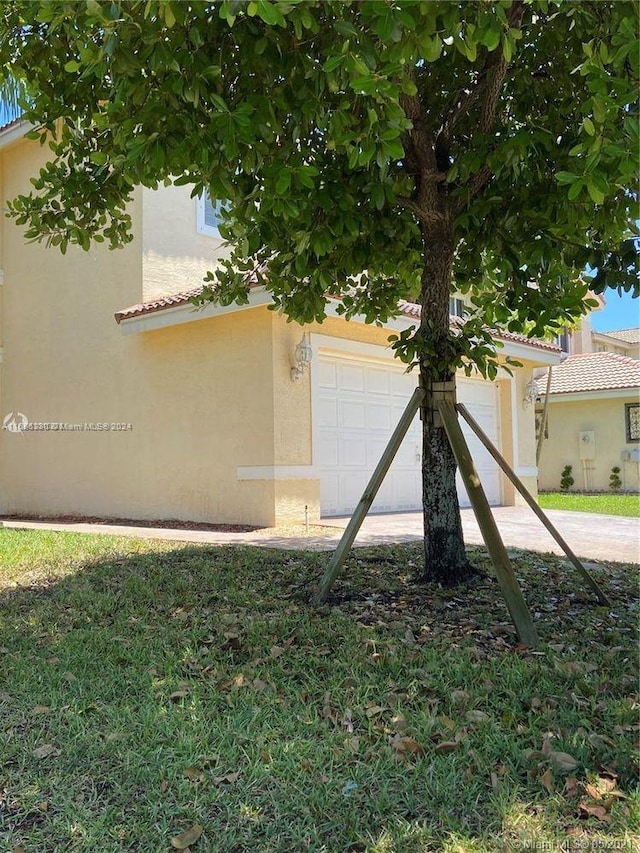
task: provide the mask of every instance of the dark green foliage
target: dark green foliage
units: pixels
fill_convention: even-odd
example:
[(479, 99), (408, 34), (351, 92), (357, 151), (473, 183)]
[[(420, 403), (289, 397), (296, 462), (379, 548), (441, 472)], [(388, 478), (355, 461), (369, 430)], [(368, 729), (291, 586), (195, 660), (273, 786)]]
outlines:
[(621, 470), (619, 466), (615, 466), (611, 468), (611, 473), (609, 479), (609, 486), (612, 491), (619, 491), (622, 487), (622, 481), (619, 475)]
[(562, 491), (567, 491), (573, 486), (575, 481), (572, 475), (572, 465), (566, 465), (563, 470), (561, 476), (560, 486)]

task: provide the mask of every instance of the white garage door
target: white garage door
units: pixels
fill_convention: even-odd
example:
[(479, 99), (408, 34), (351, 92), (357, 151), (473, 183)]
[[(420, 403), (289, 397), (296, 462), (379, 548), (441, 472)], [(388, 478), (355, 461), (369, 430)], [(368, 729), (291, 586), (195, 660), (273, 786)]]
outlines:
[[(399, 365), (321, 354), (314, 364), (314, 409), (313, 413), (315, 458), (321, 481), (321, 511), (324, 516), (347, 514), (354, 509), (414, 389), (417, 379), (416, 374), (405, 374)], [(421, 508), (421, 424), (417, 414), (371, 508), (375, 512), (416, 510)], [(498, 417), (496, 387), (490, 382), (458, 379), (458, 400), (465, 403), (490, 438), (497, 443)], [(497, 505), (501, 500), (500, 474), (497, 465), (461, 420), (474, 461), (490, 503)], [(461, 504), (468, 507), (469, 501), (458, 474), (458, 492)]]

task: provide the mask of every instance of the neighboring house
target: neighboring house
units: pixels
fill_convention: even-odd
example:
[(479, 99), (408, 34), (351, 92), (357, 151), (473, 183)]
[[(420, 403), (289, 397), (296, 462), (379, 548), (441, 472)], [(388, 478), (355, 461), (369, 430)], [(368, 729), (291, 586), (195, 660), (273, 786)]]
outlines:
[[(387, 341), (390, 332), (417, 322), (419, 306), (402, 302), (399, 316), (382, 328), (340, 318), (331, 302), (326, 322), (305, 327), (312, 350), (312, 362), (302, 374), (292, 370), (303, 329), (269, 308), (271, 298), (263, 288), (252, 287), (248, 305), (194, 309), (188, 300), (224, 250), (215, 228), (215, 210), (190, 197), (188, 187), (137, 190), (131, 206), (134, 240), (118, 252), (94, 245), (88, 253), (71, 247), (65, 256), (37, 244), (26, 244), (21, 230), (8, 218), (0, 223), (0, 334), (4, 357), (0, 369), (0, 513), (185, 520), (266, 525), (349, 512), (355, 505), (417, 381), (393, 357)], [(524, 366), (494, 382), (460, 376), (458, 393), (530, 489), (536, 489), (534, 408), (526, 397), (533, 369), (559, 362), (558, 347), (505, 332), (503, 352), (519, 359)], [(421, 504), (420, 465), (420, 423), (416, 418), (373, 508), (381, 511), (418, 509)], [(25, 126), (16, 122), (0, 132), (0, 174), (3, 200), (27, 191), (48, 152), (24, 137)], [(514, 490), (475, 439), (470, 445), (491, 503), (514, 504)]]
[[(543, 491), (559, 491), (562, 470), (567, 465), (572, 465), (573, 491), (607, 491), (610, 487), (610, 477), (613, 467), (619, 467), (623, 490), (638, 491), (640, 486), (640, 362), (637, 358), (640, 328), (602, 334), (589, 331), (588, 322), (582, 324), (582, 333), (587, 328), (590, 336), (579, 338), (590, 343), (593, 351), (572, 353), (560, 365), (552, 367), (547, 421), (539, 461), (539, 488)], [(546, 372), (536, 376), (540, 394), (537, 406), (538, 423), (542, 422), (547, 380)]]
[(610, 352), (636, 359), (640, 359), (640, 327), (621, 330), (607, 332), (605, 333), (592, 331), (593, 352)]

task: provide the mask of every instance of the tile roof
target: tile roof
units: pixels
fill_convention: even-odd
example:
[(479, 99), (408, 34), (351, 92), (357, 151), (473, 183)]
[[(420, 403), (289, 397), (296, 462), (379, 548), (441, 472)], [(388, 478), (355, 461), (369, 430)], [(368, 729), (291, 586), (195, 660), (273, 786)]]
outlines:
[(144, 303), (140, 303), (130, 306), (115, 313), (115, 318), (118, 325), (123, 320), (135, 317), (146, 315), (171, 308), (189, 304), (190, 299), (199, 295), (202, 291), (204, 287), (200, 286), (193, 289), (162, 297)]
[(633, 343), (640, 343), (640, 327), (633, 328), (600, 333), (624, 342)]
[[(560, 348), (556, 344), (549, 341), (545, 341), (535, 338), (530, 338), (524, 335), (511, 332), (504, 330), (493, 330), (493, 334), (500, 339), (510, 341), (548, 350), (552, 352), (560, 352)], [(401, 313), (412, 318), (419, 319), (421, 314), (421, 309), (418, 304), (400, 300), (398, 306)], [(451, 317), (452, 324), (460, 325), (459, 317)]]
[[(130, 306), (115, 313), (115, 319), (118, 324), (124, 320), (147, 315), (172, 308), (188, 305), (191, 299), (199, 295), (203, 290), (202, 286), (189, 290), (158, 298), (151, 301)], [(553, 343), (527, 337), (523, 335), (505, 331), (496, 331), (496, 336), (504, 340), (520, 343), (554, 352), (560, 352), (560, 348)], [(420, 305), (402, 300), (397, 304), (401, 314), (411, 318), (420, 319)], [(250, 288), (261, 286), (261, 282), (255, 281), (250, 284)], [(456, 322), (457, 318), (451, 317), (452, 323)]]
[[(640, 360), (635, 359), (609, 352), (581, 354), (570, 356), (562, 363), (553, 367), (552, 372), (550, 394), (555, 395), (615, 390), (620, 389), (640, 389)], [(546, 374), (538, 380), (539, 388), (546, 388)]]

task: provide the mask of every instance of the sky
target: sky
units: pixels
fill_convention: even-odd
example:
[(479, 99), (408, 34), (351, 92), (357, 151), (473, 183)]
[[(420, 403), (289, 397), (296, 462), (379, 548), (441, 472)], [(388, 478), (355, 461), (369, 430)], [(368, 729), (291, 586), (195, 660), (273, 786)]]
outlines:
[(607, 304), (603, 310), (593, 311), (590, 317), (592, 330), (603, 332), (640, 327), (640, 298), (632, 298), (631, 293), (624, 293), (621, 297), (616, 290), (607, 290), (603, 295)]

